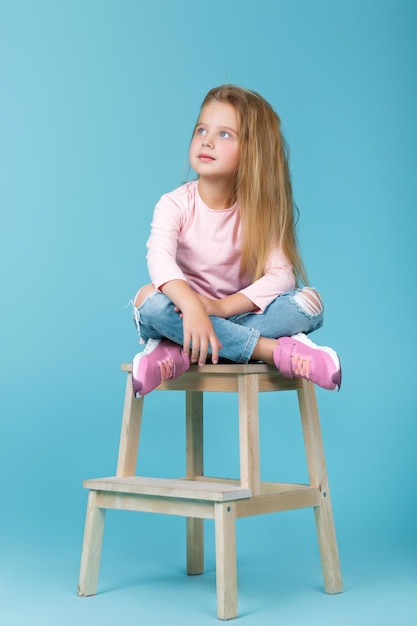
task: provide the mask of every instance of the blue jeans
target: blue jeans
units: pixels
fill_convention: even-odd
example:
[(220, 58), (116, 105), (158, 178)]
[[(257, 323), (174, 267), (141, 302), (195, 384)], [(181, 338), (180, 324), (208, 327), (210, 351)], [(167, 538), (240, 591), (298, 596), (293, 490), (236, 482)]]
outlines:
[[(260, 336), (271, 338), (276, 338), (293, 335), (300, 332), (309, 333), (321, 327), (323, 323), (323, 307), (318, 311), (311, 311), (300, 296), (302, 290), (298, 289), (279, 296), (261, 313), (246, 313), (230, 317), (226, 319), (214, 316), (210, 317), (216, 334), (222, 346), (219, 352), (219, 357), (238, 363), (248, 363), (258, 340)], [(182, 320), (178, 312), (174, 310), (174, 305), (165, 295), (158, 291), (149, 294), (139, 307), (133, 307), (133, 316), (141, 341), (146, 342), (151, 338), (167, 338), (180, 345), (183, 345), (183, 325)]]

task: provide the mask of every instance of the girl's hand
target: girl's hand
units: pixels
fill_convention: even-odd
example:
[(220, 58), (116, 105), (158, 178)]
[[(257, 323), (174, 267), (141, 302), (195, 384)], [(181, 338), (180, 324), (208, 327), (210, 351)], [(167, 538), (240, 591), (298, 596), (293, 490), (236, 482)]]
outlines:
[(217, 300), (211, 299), (203, 295), (196, 294), (198, 297), (204, 308), (204, 309), (208, 316), (212, 316), (223, 317), (221, 309), (221, 300)]
[[(220, 300), (214, 300), (200, 294), (196, 294), (198, 298), (202, 304), (204, 309), (208, 316), (213, 316), (222, 317), (220, 309)], [(180, 307), (175, 307), (175, 310), (180, 313), (180, 317), (183, 318), (182, 313), (179, 308)]]
[(219, 349), (222, 347), (214, 330), (212, 323), (203, 307), (199, 306), (191, 306), (186, 308), (186, 310), (181, 312), (181, 316), (183, 321), (184, 349), (189, 353), (191, 349), (190, 359), (192, 363), (198, 363), (200, 366), (206, 364), (209, 346), (212, 354), (211, 360), (213, 364), (217, 364)]
[(233, 316), (256, 311), (257, 307), (251, 300), (241, 293), (238, 292), (219, 299), (212, 299), (202, 295), (196, 294), (202, 304), (208, 316), (215, 316), (223, 318), (228, 318)]
[[(195, 294), (200, 301), (205, 311), (208, 316), (212, 316), (223, 317), (221, 309), (221, 300), (215, 300), (199, 294)], [(174, 306), (175, 311), (179, 313), (181, 318), (183, 318), (182, 312), (178, 306)]]
[(172, 301), (183, 322), (183, 348), (189, 354), (191, 350), (190, 358), (191, 362), (201, 365), (205, 365), (209, 348), (211, 349), (211, 359), (213, 364), (218, 363), (219, 351), (222, 346), (219, 341), (215, 332), (211, 321), (199, 297), (192, 291), (187, 283), (180, 279), (176, 279), (163, 284), (160, 288), (165, 295)]

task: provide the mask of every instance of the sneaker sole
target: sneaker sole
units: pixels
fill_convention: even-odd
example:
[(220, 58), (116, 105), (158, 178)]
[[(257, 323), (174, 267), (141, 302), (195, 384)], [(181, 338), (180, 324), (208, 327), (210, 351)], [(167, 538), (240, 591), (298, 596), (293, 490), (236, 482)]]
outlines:
[(158, 346), (162, 339), (149, 339), (145, 348), (142, 352), (135, 355), (132, 362), (132, 383), (134, 392), (136, 398), (144, 397), (140, 392), (135, 390), (135, 384), (136, 380), (134, 374), (135, 368), (136, 370), (137, 365), (143, 357), (148, 355)]

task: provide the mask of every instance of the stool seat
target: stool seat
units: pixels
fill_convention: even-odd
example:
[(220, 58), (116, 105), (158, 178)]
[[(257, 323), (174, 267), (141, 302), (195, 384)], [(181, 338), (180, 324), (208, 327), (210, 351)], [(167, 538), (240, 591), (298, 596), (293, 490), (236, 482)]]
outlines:
[[(298, 378), (289, 379), (282, 376), (274, 366), (263, 363), (254, 363), (244, 364), (224, 363), (215, 365), (207, 364), (203, 366), (193, 365), (176, 380), (163, 382), (156, 390), (164, 390), (237, 392), (239, 377), (251, 375), (256, 375), (258, 382), (259, 391), (275, 391), (296, 390), (302, 387), (302, 379)], [(121, 365), (121, 370), (131, 375), (132, 366), (129, 362)]]
[[(131, 363), (124, 363), (121, 370), (127, 374), (126, 389), (116, 476), (85, 480), (83, 485), (89, 492), (78, 591), (79, 595), (95, 595), (97, 587), (106, 509), (126, 510), (184, 516), (187, 521), (187, 573), (191, 575), (203, 574), (204, 568), (204, 519), (213, 519), (215, 523), (217, 610), (218, 619), (231, 619), (237, 617), (236, 520), (245, 517), (310, 507), (314, 510), (322, 566), (325, 592), (338, 594), (343, 588), (314, 384), (299, 378), (288, 379), (282, 376), (275, 367), (261, 363), (239, 364), (230, 363), (200, 366), (194, 365), (178, 379), (165, 382), (152, 392), (179, 390), (186, 393), (186, 443), (185, 448), (186, 476), (177, 478), (157, 478), (137, 475), (136, 472), (144, 398), (136, 398), (133, 392)], [(310, 484), (270, 482), (261, 481), (260, 470), (258, 398), (259, 392), (292, 391), (297, 393)], [(204, 475), (203, 443), (203, 395), (207, 392), (234, 392), (238, 394), (240, 474), (239, 478), (208, 477)]]

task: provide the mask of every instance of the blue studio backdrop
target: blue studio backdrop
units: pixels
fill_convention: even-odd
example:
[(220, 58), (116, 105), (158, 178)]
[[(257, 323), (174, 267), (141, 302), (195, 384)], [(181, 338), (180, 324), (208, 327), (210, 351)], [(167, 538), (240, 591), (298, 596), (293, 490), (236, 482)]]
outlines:
[[(127, 622), (161, 626), (215, 624), (214, 547), (208, 523), (206, 574), (193, 581), (184, 575), (184, 520), (130, 513), (108, 514), (98, 595), (87, 600), (76, 597), (86, 500), (81, 480), (115, 473), (125, 380), (119, 367), (140, 349), (127, 304), (140, 285), (148, 281), (144, 252), (153, 209), (159, 197), (188, 178), (187, 148), (202, 98), (211, 87), (229, 81), (257, 91), (273, 104), (281, 118), (289, 148), (295, 199), (300, 211), (299, 240), (312, 284), (321, 292), (326, 306), (325, 325), (312, 339), (334, 347), (341, 355), (344, 377), (340, 394), (317, 390), (346, 593), (336, 597), (324, 596), (312, 512), (302, 511), (238, 521), (239, 610), (243, 624), (417, 624), (416, 453), (417, 423), (412, 364), (415, 353), (416, 184), (417, 106), (417, 3), (412, 0), (213, 0), (209, 3), (187, 0), (0, 0), (0, 183), (1, 237), (0, 454), (1, 498), (0, 527), (0, 622), (6, 626), (34, 623), (84, 626), (97, 618), (105, 626)], [(139, 473), (154, 476), (181, 475), (184, 471), (183, 397), (174, 392), (146, 398)], [(261, 407), (262, 472), (265, 479), (302, 480), (306, 472), (295, 402), (283, 394), (265, 394)], [(236, 399), (212, 394), (207, 404), (206, 472), (236, 474), (238, 465)]]

